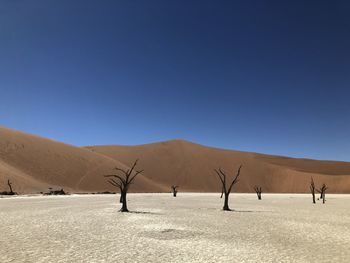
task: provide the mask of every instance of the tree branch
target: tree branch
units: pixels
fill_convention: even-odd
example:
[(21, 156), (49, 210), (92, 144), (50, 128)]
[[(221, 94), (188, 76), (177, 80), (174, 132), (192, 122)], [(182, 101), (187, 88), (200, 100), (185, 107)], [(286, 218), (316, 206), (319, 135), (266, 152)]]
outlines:
[(225, 176), (225, 175), (223, 176), (220, 174), (218, 170), (214, 169), (214, 170), (217, 174), (222, 184), (222, 188), (226, 194)]
[(240, 165), (240, 166), (235, 177), (230, 186), (228, 190), (229, 194), (230, 193), (233, 186), (235, 184), (238, 182), (238, 179), (240, 175), (240, 170), (241, 172), (242, 165)]
[(131, 178), (129, 181), (129, 184), (133, 183), (132, 182), (135, 178), (135, 177), (143, 172), (143, 170), (139, 171), (136, 171), (135, 175), (132, 177)]

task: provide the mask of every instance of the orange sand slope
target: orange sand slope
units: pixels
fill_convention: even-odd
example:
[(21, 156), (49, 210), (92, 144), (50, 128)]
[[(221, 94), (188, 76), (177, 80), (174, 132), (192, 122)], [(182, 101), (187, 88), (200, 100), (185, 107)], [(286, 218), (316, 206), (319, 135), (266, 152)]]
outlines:
[[(56, 189), (64, 188), (65, 190), (77, 192), (114, 190), (106, 181), (103, 175), (112, 173), (114, 167), (126, 168), (127, 166), (118, 161), (83, 148), (77, 147), (12, 130), (4, 128), (0, 128), (0, 191), (7, 190), (6, 180), (9, 179), (13, 182), (14, 191), (21, 193), (34, 193), (43, 191), (47, 192), (49, 187)], [(133, 187), (134, 191), (162, 191), (166, 188), (143, 175), (138, 178)]]
[(309, 160), (274, 156), (213, 148), (204, 146), (181, 140), (174, 140), (165, 142), (136, 146), (95, 146), (86, 148), (125, 163), (129, 163), (136, 158), (140, 158), (140, 166), (146, 171), (149, 178), (164, 185), (179, 184), (181, 190), (190, 191), (201, 191), (205, 192), (220, 191), (218, 181), (213, 171), (214, 168), (222, 168), (232, 177), (241, 163), (243, 165), (240, 182), (235, 186), (235, 190), (241, 192), (252, 192), (254, 185), (262, 186), (265, 192), (308, 192), (310, 179), (312, 175), (317, 186), (323, 183), (329, 184), (329, 191), (336, 193), (350, 193), (350, 163), (345, 162)]
[(115, 189), (108, 184), (102, 175), (112, 173), (115, 166), (126, 168), (132, 164), (135, 159), (139, 158), (138, 168), (146, 171), (137, 179), (131, 190), (137, 192), (167, 192), (172, 184), (180, 185), (180, 190), (185, 191), (216, 192), (220, 191), (220, 186), (218, 180), (213, 171), (214, 168), (223, 168), (230, 176), (234, 174), (239, 165), (243, 165), (240, 183), (236, 185), (234, 191), (245, 192), (252, 192), (252, 188), (256, 185), (262, 186), (265, 192), (308, 192), (310, 178), (312, 175), (318, 187), (322, 183), (329, 185), (329, 192), (338, 193), (350, 193), (350, 162), (321, 161), (281, 157), (213, 148), (179, 140), (136, 146), (101, 146), (77, 147), (5, 128), (0, 128), (0, 191), (7, 190), (6, 182), (8, 178), (13, 182), (14, 190), (20, 193), (33, 193), (43, 191), (47, 191), (48, 187), (63, 188), (72, 192), (82, 192), (111, 191)]

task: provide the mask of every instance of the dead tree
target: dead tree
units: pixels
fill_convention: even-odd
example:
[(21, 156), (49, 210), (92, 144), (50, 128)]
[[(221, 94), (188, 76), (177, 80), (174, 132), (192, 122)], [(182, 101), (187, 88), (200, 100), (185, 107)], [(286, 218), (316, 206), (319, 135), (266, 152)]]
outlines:
[(7, 184), (8, 184), (10, 192), (9, 190), (9, 194), (11, 195), (14, 195), (16, 193), (14, 193), (12, 188), (12, 184), (9, 179), (8, 180)]
[(8, 188), (9, 186), (9, 191), (6, 191), (0, 192), (0, 195), (17, 195), (17, 193), (13, 191), (12, 186), (12, 184), (9, 179), (7, 182)]
[(321, 188), (317, 190), (320, 194), (320, 199), (322, 199), (324, 205), (325, 201), (325, 195), (326, 191), (328, 188), (324, 183)]
[(231, 211), (231, 210), (228, 203), (229, 201), (229, 196), (231, 192), (233, 185), (236, 185), (234, 184), (238, 183), (238, 179), (240, 175), (240, 170), (241, 172), (242, 164), (237, 171), (237, 173), (227, 188), (226, 184), (226, 180), (227, 182), (225, 171), (224, 173), (220, 167), (219, 170), (214, 169), (214, 170), (218, 176), (222, 185), (222, 189), (224, 196), (224, 203), (223, 210), (226, 211)]
[(312, 196), (313, 200), (313, 204), (316, 204), (315, 195), (315, 186), (312, 176), (311, 178), (310, 189)]
[(259, 201), (260, 200), (262, 199), (261, 194), (262, 196), (262, 187), (255, 186), (254, 189), (257, 195)]
[(123, 175), (121, 176), (117, 174), (105, 175), (105, 177), (114, 177), (108, 180), (108, 182), (112, 185), (118, 188), (119, 188), (121, 196), (120, 199), (121, 204), (122, 202), (122, 208), (119, 210), (122, 212), (129, 212), (127, 206), (127, 201), (126, 197), (130, 186), (133, 182), (137, 175), (141, 174), (144, 170), (136, 171), (138, 170), (134, 170), (137, 164), (138, 160), (136, 160), (131, 168), (131, 169), (126, 170), (119, 168), (115, 168), (116, 171), (121, 173)]
[(173, 195), (173, 197), (176, 197), (178, 190), (176, 189), (180, 186), (174, 185), (171, 186), (171, 187)]

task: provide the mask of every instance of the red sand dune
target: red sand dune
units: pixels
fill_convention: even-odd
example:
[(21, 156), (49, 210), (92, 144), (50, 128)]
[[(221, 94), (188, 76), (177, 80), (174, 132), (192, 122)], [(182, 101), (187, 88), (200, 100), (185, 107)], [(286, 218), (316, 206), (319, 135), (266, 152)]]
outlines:
[(180, 185), (180, 190), (185, 191), (208, 192), (219, 192), (220, 184), (212, 169), (221, 167), (231, 176), (235, 173), (239, 165), (243, 165), (240, 183), (236, 185), (234, 191), (245, 192), (252, 192), (252, 188), (256, 185), (262, 186), (265, 192), (308, 192), (310, 178), (312, 175), (317, 186), (325, 182), (329, 187), (329, 192), (338, 193), (350, 193), (350, 162), (325, 161), (291, 158), (213, 148), (204, 146), (181, 140), (177, 140), (136, 146), (101, 146), (77, 147), (12, 130), (0, 127), (0, 190), (6, 190), (6, 182), (8, 178), (13, 182), (14, 190), (23, 193), (46, 191), (48, 187), (63, 188), (73, 192), (85, 192), (115, 190), (106, 181), (102, 175), (112, 173), (114, 167), (129, 167), (135, 159), (139, 159), (138, 169), (145, 169), (144, 174), (136, 179), (131, 190), (137, 192), (164, 192), (169, 191), (172, 184)]
[[(7, 190), (6, 180), (9, 179), (13, 182), (14, 191), (21, 193), (34, 193), (43, 191), (47, 192), (49, 187), (56, 189), (64, 188), (65, 190), (77, 192), (114, 190), (106, 181), (103, 175), (113, 172), (114, 167), (126, 168), (127, 166), (118, 161), (91, 151), (87, 149), (73, 146), (43, 138), (4, 128), (0, 128), (0, 191)], [(133, 187), (134, 191), (162, 191), (166, 188), (142, 175), (138, 179)]]

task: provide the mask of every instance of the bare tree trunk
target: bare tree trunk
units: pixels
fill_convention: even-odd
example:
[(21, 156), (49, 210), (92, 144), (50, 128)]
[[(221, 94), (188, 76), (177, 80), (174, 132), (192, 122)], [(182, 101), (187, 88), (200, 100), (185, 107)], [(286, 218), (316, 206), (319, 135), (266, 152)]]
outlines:
[(119, 202), (122, 203), (123, 201), (123, 196), (121, 192)]
[(318, 190), (316, 190), (320, 193), (320, 197), (322, 200), (324, 205), (325, 201), (325, 195), (326, 191), (328, 188), (324, 183), (321, 188)]
[(177, 195), (178, 190), (176, 189), (180, 186), (174, 185), (171, 186), (171, 187), (173, 195), (173, 197), (176, 197)]
[(312, 176), (311, 178), (310, 189), (313, 199), (313, 204), (316, 204), (315, 190), (315, 186)]
[(13, 194), (14, 193), (12, 188), (12, 184), (9, 179), (7, 183), (8, 185), (10, 190), (10, 194)]
[(323, 192), (323, 204), (325, 204), (325, 192)]
[(129, 212), (127, 208), (127, 203), (126, 194), (124, 191), (124, 194), (123, 192), (121, 196), (122, 200), (122, 208), (119, 210), (122, 212)]
[(225, 192), (224, 199), (224, 203), (223, 210), (226, 211), (231, 211), (231, 209), (230, 209), (228, 204), (229, 198), (229, 194), (226, 194)]
[(254, 189), (257, 195), (259, 201), (260, 199), (261, 201), (262, 191), (262, 187), (255, 186)]

